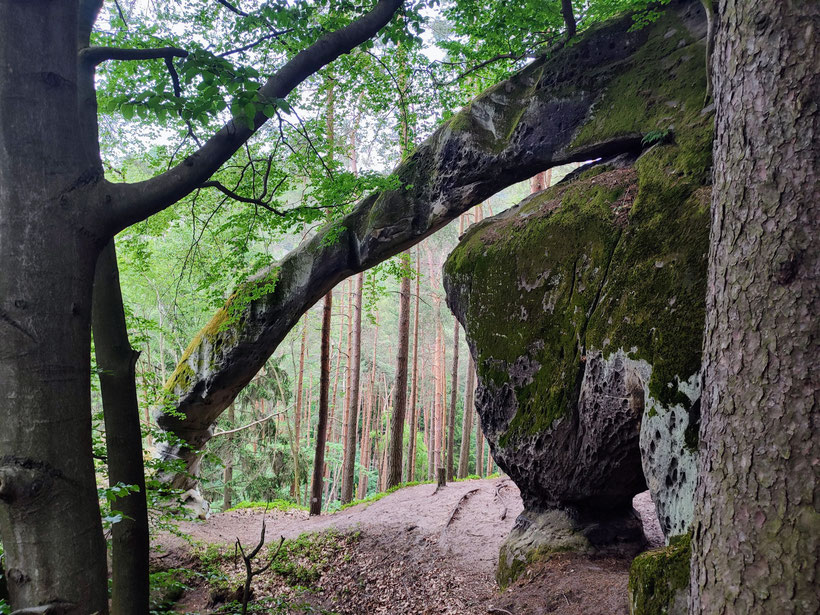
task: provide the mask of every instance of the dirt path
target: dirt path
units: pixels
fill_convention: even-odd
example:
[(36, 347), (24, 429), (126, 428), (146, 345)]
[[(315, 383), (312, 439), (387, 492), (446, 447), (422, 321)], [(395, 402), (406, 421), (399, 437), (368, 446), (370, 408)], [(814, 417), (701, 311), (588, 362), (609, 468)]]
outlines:
[[(523, 507), (517, 486), (507, 477), (452, 483), (437, 492), (432, 484), (404, 488), (371, 504), (362, 504), (331, 515), (310, 518), (305, 511), (269, 511), (266, 515), (266, 543), (330, 529), (361, 532), (361, 537), (345, 558), (340, 558), (324, 576), (311, 598), (315, 605), (340, 613), (451, 613), (455, 614), (504, 613), (579, 613), (615, 615), (626, 612), (626, 587), (628, 560), (559, 559), (539, 568), (500, 595), (494, 578), (500, 544), (508, 534)], [(258, 509), (216, 514), (205, 522), (184, 522), (180, 529), (199, 542), (232, 545), (238, 537), (245, 546), (257, 543), (263, 515)], [(191, 593), (180, 606), (186, 612), (208, 613), (207, 592)], [(646, 496), (637, 496), (635, 506), (650, 527), (655, 522), (653, 506)], [(182, 554), (190, 548), (178, 538), (164, 537), (162, 546), (171, 553)], [(282, 589), (269, 585), (269, 591), (273, 594)]]

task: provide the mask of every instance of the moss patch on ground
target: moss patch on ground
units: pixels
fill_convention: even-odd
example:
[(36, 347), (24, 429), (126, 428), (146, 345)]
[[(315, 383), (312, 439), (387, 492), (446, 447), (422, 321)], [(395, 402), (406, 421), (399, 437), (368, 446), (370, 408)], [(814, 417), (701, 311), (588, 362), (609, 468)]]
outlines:
[(688, 590), (690, 577), (691, 537), (688, 533), (671, 539), (669, 547), (642, 553), (634, 559), (630, 569), (629, 586), (630, 614), (635, 615), (670, 615), (674, 612), (676, 603), (685, 605), (685, 594)]

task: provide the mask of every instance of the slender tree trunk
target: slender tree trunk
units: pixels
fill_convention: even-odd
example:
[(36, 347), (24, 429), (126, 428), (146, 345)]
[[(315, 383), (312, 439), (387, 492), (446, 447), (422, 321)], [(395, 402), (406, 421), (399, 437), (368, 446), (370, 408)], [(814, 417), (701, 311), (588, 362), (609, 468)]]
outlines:
[(820, 193), (817, 94), (820, 90), (820, 53), (816, 39), (820, 25), (820, 3), (722, 0), (718, 6), (718, 22), (713, 61), (716, 114), (711, 239), (708, 278), (699, 469), (694, 530), (690, 612), (698, 615), (740, 613), (773, 615), (820, 612), (820, 522), (817, 509), (819, 463), (817, 359), (820, 354)]
[(475, 411), (474, 406), (474, 396), (475, 378), (473, 358), (469, 355), (469, 359), (467, 369), (462, 426), (462, 437), (460, 450), (458, 476), (460, 478), (465, 478), (469, 473), (470, 444), (472, 428), (472, 416)]
[(451, 377), (451, 384), (450, 405), (448, 417), (447, 452), (447, 480), (452, 482), (454, 475), (455, 426), (456, 416), (456, 407), (458, 387), (459, 340), (459, 324), (457, 319), (454, 319), (454, 344), (453, 359)]
[(483, 468), (484, 442), (484, 436), (482, 431), (480, 417), (477, 416), (476, 425), (476, 474), (480, 477), (484, 475)]
[(341, 502), (345, 504), (352, 500), (354, 481), (357, 434), (360, 358), (361, 342), (361, 319), (363, 284), (363, 273), (356, 275), (356, 284), (355, 303), (353, 307), (353, 341), (351, 345), (351, 371), (350, 386), (347, 394), (349, 398), (349, 405), (345, 451), (343, 466), (341, 496)]
[(573, 11), (572, 0), (561, 0), (562, 6), (561, 5), (562, 15), (565, 23), (567, 39), (575, 36), (576, 32), (576, 23)]
[(310, 501), (310, 515), (319, 515), (321, 512), (324, 463), (328, 424), (328, 399), (330, 379), (330, 343), (332, 308), (332, 291), (327, 293), (324, 302), (321, 345), (320, 391), (318, 423), (317, 427), (312, 489)]
[(353, 303), (352, 278), (348, 278), (346, 286), (347, 290), (346, 294), (347, 298), (347, 353), (346, 382), (344, 398), (344, 406), (342, 426), (343, 458), (347, 458), (348, 428), (350, 409), (350, 397), (352, 370), (352, 365), (351, 361), (352, 355), (353, 333)]
[(111, 608), (114, 613), (140, 615), (147, 612), (149, 596), (149, 530), (139, 408), (137, 398), (135, 366), (139, 353), (133, 350), (129, 341), (122, 299), (114, 240), (104, 248), (97, 262), (93, 294), (92, 320), (95, 350), (103, 402), (109, 475), (109, 485), (122, 484), (136, 486), (139, 490), (116, 499), (112, 504), (112, 510), (121, 514), (123, 519), (112, 526), (111, 535), (112, 555), (112, 589)]
[(297, 382), (296, 399), (294, 415), (294, 431), (291, 444), (293, 459), (293, 482), (291, 488), (291, 495), (297, 502), (300, 496), (299, 487), (300, 483), (299, 470), (300, 444), (300, 428), (303, 394), (303, 388), (304, 370), (307, 348), (308, 320), (307, 312), (304, 317)]
[[(227, 443), (228, 451), (226, 456), (224, 472), (223, 501), (223, 506), (222, 510), (225, 511), (232, 507), (232, 492), (233, 464), (233, 452), (231, 448), (233, 434), (227, 436)], [(232, 427), (234, 426), (235, 416), (235, 403), (232, 402), (228, 409), (228, 419)]]
[[(418, 418), (417, 414), (418, 394), (418, 345), (419, 323), (420, 285), (420, 271), (418, 271), (416, 277), (413, 334), (413, 370), (411, 386), (410, 403), (410, 418), (409, 422), (410, 436), (408, 450), (408, 455), (406, 479), (411, 482), (415, 480), (416, 449), (416, 444), (418, 429)], [(416, 246), (416, 267), (420, 270), (419, 250)]]
[(366, 406), (364, 426), (362, 437), (362, 446), (361, 459), (363, 467), (359, 477), (358, 498), (362, 498), (366, 496), (368, 478), (366, 470), (370, 468), (369, 459), (370, 439), (373, 403), (375, 392), (375, 383), (378, 335), (379, 331), (379, 316), (377, 312), (374, 330), (373, 347), (370, 376), (368, 386), (368, 393), (366, 399)]
[[(389, 443), (386, 481), (385, 485), (387, 489), (400, 484), (401, 480), (404, 427), (407, 399), (408, 359), (410, 308), (410, 280), (407, 276), (401, 278), (399, 309), (399, 333), (395, 387), (395, 402), (391, 416), (390, 429), (391, 438)], [(409, 259), (409, 254), (405, 256)]]

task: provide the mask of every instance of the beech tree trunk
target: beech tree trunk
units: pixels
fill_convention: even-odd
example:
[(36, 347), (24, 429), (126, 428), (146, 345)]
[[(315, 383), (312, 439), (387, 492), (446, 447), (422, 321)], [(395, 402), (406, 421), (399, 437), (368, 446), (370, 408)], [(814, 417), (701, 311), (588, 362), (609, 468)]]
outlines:
[(327, 438), (328, 420), (328, 402), (330, 378), (330, 344), (332, 309), (332, 291), (325, 296), (323, 311), (323, 317), (321, 337), (319, 410), (314, 459), (312, 488), (310, 502), (310, 515), (317, 515), (321, 514), (324, 465), (324, 461)]
[(462, 434), (459, 461), (458, 478), (465, 478), (469, 473), (470, 444), (472, 428), (472, 416), (475, 411), (474, 406), (475, 369), (472, 356), (468, 354), (469, 358), (467, 369), (465, 392), (465, 399), (463, 411)]
[(820, 2), (802, 2), (722, 0), (718, 5), (716, 38), (713, 61), (716, 114), (711, 240), (708, 280), (699, 471), (693, 545), (690, 609), (693, 614), (790, 614), (819, 612), (820, 538), (817, 503), (820, 443), (816, 370), (820, 335), (820, 194), (817, 96), (820, 91), (820, 54), (816, 38), (820, 25)]
[(0, 526), (9, 593), (14, 610), (50, 604), (72, 615), (108, 612), (106, 557), (92, 456), (90, 377), (90, 345), (92, 290), (97, 255), (109, 239), (101, 216), (103, 196), (97, 188), (103, 174), (97, 150), (87, 137), (91, 132), (81, 106), (96, 108), (94, 101), (81, 101), (81, 86), (77, 59), (78, 37), (78, 2), (0, 2), (0, 155), (0, 401)]
[(363, 285), (363, 274), (359, 273), (356, 277), (356, 286), (355, 299), (353, 307), (353, 332), (350, 356), (350, 384), (347, 392), (348, 402), (348, 412), (342, 474), (341, 499), (342, 504), (350, 502), (353, 496), (356, 451), (357, 445), (357, 431), (359, 396), (359, 383), (361, 343), (361, 320)]
[(112, 502), (112, 511), (122, 514), (122, 520), (112, 525), (111, 533), (112, 557), (112, 585), (111, 608), (114, 613), (126, 615), (141, 615), (147, 612), (149, 600), (149, 531), (139, 406), (137, 397), (135, 365), (139, 355), (130, 345), (122, 299), (114, 240), (107, 244), (97, 261), (93, 292), (92, 324), (96, 357), (103, 403), (109, 478), (109, 486), (121, 484), (137, 487), (137, 491), (118, 498)]
[(397, 361), (395, 385), (395, 402), (390, 422), (390, 441), (388, 449), (387, 475), (385, 485), (388, 489), (401, 483), (404, 426), (407, 401), (409, 333), (410, 309), (410, 279), (406, 276), (401, 279), (400, 288)]

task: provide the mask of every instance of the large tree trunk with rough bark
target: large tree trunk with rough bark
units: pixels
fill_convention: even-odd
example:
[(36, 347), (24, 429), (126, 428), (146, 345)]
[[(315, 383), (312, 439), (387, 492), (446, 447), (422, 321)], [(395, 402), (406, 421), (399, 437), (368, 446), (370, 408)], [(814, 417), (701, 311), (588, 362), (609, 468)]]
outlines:
[(816, 39), (820, 24), (820, 3), (771, 0), (752, 2), (726, 0), (719, 2), (717, 36), (713, 58), (716, 118), (711, 240), (704, 359), (700, 468), (693, 545), (690, 612), (700, 615), (817, 613), (820, 607), (817, 585), (820, 578), (820, 523), (817, 506), (820, 441), (816, 371), (820, 334), (820, 178), (818, 174), (818, 93), (820, 89), (820, 55)]
[(95, 351), (104, 411), (107, 459), (110, 486), (121, 484), (137, 487), (137, 491), (125, 494), (112, 502), (112, 511), (122, 515), (122, 519), (111, 528), (112, 576), (111, 611), (119, 615), (141, 615), (147, 612), (149, 604), (149, 528), (139, 408), (137, 397), (135, 365), (139, 355), (130, 345), (122, 299), (114, 240), (107, 244), (97, 261), (93, 291), (92, 325)]

